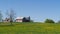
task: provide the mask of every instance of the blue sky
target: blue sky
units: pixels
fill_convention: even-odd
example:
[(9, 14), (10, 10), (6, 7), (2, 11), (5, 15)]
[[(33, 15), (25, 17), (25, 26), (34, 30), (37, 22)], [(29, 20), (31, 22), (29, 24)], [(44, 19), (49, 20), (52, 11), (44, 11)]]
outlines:
[(15, 11), (16, 15), (16, 17), (23, 16), (31, 16), (31, 20), (32, 19), (35, 21), (43, 21), (48, 18), (50, 19), (54, 19), (52, 20), (56, 21), (60, 20), (60, 0), (0, 0), (0, 10), (2, 11), (4, 18), (6, 17), (5, 12), (6, 14), (6, 11), (11, 9), (11, 8)]

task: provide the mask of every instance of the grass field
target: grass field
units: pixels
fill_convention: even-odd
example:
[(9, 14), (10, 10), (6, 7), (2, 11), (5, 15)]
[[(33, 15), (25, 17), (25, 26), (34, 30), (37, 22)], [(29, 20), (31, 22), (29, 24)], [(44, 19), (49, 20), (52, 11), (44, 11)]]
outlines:
[(0, 23), (0, 34), (60, 34), (60, 24), (56, 23), (58, 24), (54, 23), (56, 24), (50, 23), (52, 24), (48, 23), (13, 23), (13, 25), (10, 25), (10, 23)]

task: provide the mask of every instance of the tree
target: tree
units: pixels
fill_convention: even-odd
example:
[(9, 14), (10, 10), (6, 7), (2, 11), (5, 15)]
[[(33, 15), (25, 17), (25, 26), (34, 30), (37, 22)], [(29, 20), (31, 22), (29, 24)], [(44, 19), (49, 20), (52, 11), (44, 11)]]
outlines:
[(51, 19), (47, 19), (46, 18), (45, 23), (56, 23)]
[(13, 10), (11, 9), (9, 13), (8, 10), (6, 14), (8, 15), (8, 16), (10, 20), (11, 25), (13, 21), (14, 23), (15, 15), (15, 14)]
[(0, 12), (0, 22), (2, 22), (2, 16), (3, 18), (1, 11)]

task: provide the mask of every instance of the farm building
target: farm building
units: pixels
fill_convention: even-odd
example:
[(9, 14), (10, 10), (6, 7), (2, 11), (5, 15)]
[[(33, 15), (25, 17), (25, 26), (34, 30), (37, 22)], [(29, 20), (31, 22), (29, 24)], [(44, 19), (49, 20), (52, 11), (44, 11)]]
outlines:
[(6, 19), (2, 21), (4, 22), (10, 22), (10, 18), (5, 18)]
[(17, 17), (16, 20), (16, 22), (30, 22), (30, 17)]
[(24, 17), (17, 17), (16, 20), (16, 22), (22, 22), (23, 18)]
[[(17, 17), (15, 20), (15, 22), (30, 22), (30, 17)], [(5, 22), (10, 22), (10, 18), (6, 18), (2, 21)]]

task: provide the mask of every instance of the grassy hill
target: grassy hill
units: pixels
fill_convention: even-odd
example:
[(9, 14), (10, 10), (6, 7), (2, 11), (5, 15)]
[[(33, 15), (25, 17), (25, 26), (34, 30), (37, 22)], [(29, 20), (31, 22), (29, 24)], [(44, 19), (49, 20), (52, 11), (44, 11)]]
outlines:
[(56, 24), (55, 22), (55, 24), (51, 23), (52, 24), (48, 23), (13, 23), (13, 25), (10, 25), (10, 23), (0, 23), (0, 34), (60, 34), (60, 24)]

